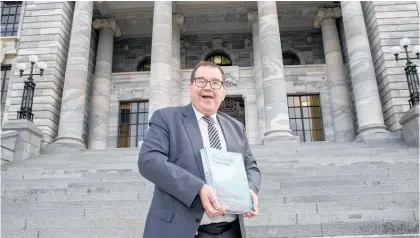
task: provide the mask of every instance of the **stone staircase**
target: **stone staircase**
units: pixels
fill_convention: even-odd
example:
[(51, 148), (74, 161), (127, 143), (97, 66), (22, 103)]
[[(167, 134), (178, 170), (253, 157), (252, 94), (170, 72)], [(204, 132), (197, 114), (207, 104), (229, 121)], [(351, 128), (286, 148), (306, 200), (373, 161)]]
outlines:
[[(402, 144), (396, 144), (379, 147), (369, 147), (358, 142), (344, 143), (319, 142), (296, 145), (253, 146), (252, 151), (256, 157), (263, 175), (262, 187), (259, 195), (261, 216), (245, 221), (248, 237), (332, 237), (336, 236), (383, 237), (418, 237), (419, 227), (419, 167), (418, 148), (408, 148)], [(75, 237), (142, 237), (144, 222), (154, 186), (140, 176), (137, 167), (137, 148), (129, 149), (109, 149), (101, 151), (87, 151), (76, 153), (64, 150), (54, 155), (48, 153), (26, 161), (2, 165), (2, 202), (1, 206), (2, 224), (2, 237), (60, 238)]]

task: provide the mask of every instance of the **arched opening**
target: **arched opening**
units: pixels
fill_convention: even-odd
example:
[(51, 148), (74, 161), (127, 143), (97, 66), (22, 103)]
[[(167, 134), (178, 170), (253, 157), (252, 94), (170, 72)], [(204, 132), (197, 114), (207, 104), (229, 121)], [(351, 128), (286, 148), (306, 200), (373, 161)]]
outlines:
[(283, 65), (300, 65), (300, 60), (298, 56), (294, 53), (290, 51), (286, 51), (282, 53), (283, 59)]
[(137, 66), (137, 71), (150, 71), (151, 65), (151, 59), (152, 58), (148, 57), (147, 58), (141, 61)]
[(218, 51), (217, 51), (208, 55), (205, 60), (209, 62), (212, 62), (220, 66), (232, 66), (232, 62), (230, 58), (226, 53)]

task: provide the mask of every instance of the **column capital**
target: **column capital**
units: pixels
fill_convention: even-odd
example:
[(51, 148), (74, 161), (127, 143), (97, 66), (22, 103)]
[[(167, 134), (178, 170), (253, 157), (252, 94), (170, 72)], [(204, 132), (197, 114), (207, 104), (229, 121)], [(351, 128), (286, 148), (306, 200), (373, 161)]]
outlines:
[(109, 18), (107, 19), (95, 19), (92, 24), (94, 29), (100, 29), (109, 28), (113, 30), (114, 34), (115, 37), (119, 37), (122, 35), (121, 31), (119, 27), (116, 23), (115, 18)]
[(252, 24), (257, 22), (258, 20), (258, 12), (253, 10), (252, 10), (248, 12), (247, 16), (249, 24), (253, 25)]
[(184, 19), (184, 18), (183, 14), (179, 13), (174, 13), (172, 16), (172, 22), (173, 26), (178, 26), (180, 28), (181, 32), (185, 32), (185, 28), (183, 27)]
[(338, 7), (330, 8), (324, 7), (320, 7), (322, 8), (319, 8), (315, 17), (314, 24), (312, 25), (316, 28), (317, 28), (321, 27), (322, 21), (324, 21), (326, 19), (335, 19), (341, 17), (341, 9)]

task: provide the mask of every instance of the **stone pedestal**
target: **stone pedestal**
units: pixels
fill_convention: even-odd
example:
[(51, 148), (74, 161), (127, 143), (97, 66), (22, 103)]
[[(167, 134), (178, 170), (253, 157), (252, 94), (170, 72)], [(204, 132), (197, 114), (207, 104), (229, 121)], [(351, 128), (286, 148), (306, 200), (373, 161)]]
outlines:
[(187, 85), (182, 85), (181, 59), (180, 58), (180, 36), (183, 31), (182, 25), (184, 21), (183, 15), (178, 13), (178, 14), (173, 15), (172, 38), (172, 102), (172, 106), (181, 106), (181, 87), (185, 86)]
[(341, 6), (348, 54), (353, 91), (356, 106), (359, 128), (357, 132), (362, 137), (367, 133), (385, 133), (387, 132), (384, 120), (374, 67), (362, 9), (360, 1), (341, 1)]
[(298, 137), (293, 135), (290, 128), (288, 111), (286, 87), (283, 65), (282, 53), (276, 3), (275, 1), (258, 1), (259, 38), (261, 50), (262, 76), (262, 80), (264, 96), (264, 105), (266, 130), (263, 141), (267, 140), (271, 141), (275, 140), (286, 141), (299, 139)]
[(7, 162), (16, 161), (22, 161), (29, 158), (34, 157), (39, 155), (40, 151), (41, 143), (43, 135), (41, 130), (33, 123), (25, 119), (21, 119), (17, 120), (12, 120), (7, 122), (3, 125), (2, 132), (2, 140), (1, 144), (2, 160)]
[(400, 121), (402, 128), (404, 140), (408, 145), (416, 147), (419, 147), (419, 105), (416, 105), (406, 112), (403, 116)]
[(71, 34), (69, 46), (66, 71), (61, 106), (60, 119), (58, 131), (58, 135), (54, 143), (63, 144), (74, 144), (81, 148), (86, 148), (83, 138), (85, 107), (85, 102), (87, 83), (91, 34), (93, 7), (93, 1), (77, 1), (75, 4)]
[(248, 18), (251, 29), (252, 27), (253, 41), (253, 60), (254, 64), (253, 66), (254, 72), (254, 76), (256, 88), (256, 100), (257, 112), (258, 134), (258, 138), (261, 139), (263, 138), (266, 131), (264, 104), (264, 96), (262, 76), (261, 61), (261, 50), (259, 32), (259, 27), (258, 14), (255, 10), (248, 13)]
[(172, 9), (172, 1), (155, 1), (154, 4), (153, 25), (152, 38), (151, 61), (150, 79), (149, 94), (150, 92), (149, 103), (149, 108), (148, 115), (150, 120), (154, 112), (158, 109), (170, 106), (172, 97), (171, 93), (172, 85)]
[(339, 8), (320, 8), (317, 13), (314, 24), (315, 29), (316, 28), (322, 27), (322, 34), (325, 57), (327, 69), (327, 75), (330, 93), (332, 100), (331, 104), (333, 119), (335, 141), (352, 141), (355, 137), (354, 122), (353, 124), (354, 119), (351, 106), (350, 95), (345, 74), (345, 68), (344, 68), (342, 52), (336, 23), (337, 18), (341, 17), (341, 12)]
[(93, 23), (93, 27), (99, 30), (99, 36), (97, 54), (94, 80), (92, 90), (92, 96), (90, 108), (88, 143), (88, 149), (106, 149), (107, 147), (108, 128), (110, 103), (110, 91), (112, 75), (113, 50), (114, 40), (114, 36), (117, 37), (121, 36), (121, 32), (114, 19), (96, 19)]

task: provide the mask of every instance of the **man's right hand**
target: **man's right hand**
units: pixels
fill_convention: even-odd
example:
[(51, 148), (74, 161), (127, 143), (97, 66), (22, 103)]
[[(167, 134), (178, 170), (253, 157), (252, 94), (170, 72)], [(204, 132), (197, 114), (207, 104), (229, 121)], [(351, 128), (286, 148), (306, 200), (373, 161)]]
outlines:
[(203, 206), (203, 207), (209, 216), (215, 216), (224, 215), (226, 214), (225, 210), (221, 207), (217, 200), (212, 188), (209, 185), (205, 184), (201, 187), (199, 194), (201, 202)]

